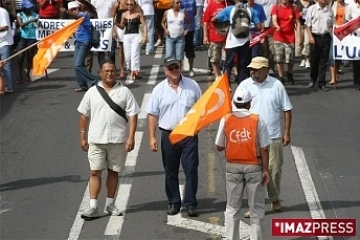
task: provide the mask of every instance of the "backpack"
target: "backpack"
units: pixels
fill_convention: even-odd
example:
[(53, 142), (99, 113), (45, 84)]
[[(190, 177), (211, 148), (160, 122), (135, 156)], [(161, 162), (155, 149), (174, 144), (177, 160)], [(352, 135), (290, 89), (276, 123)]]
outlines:
[(245, 38), (249, 37), (250, 31), (250, 26), (251, 20), (250, 15), (248, 11), (247, 5), (242, 4), (239, 4), (235, 5), (235, 10), (232, 19), (231, 28), (230, 26), (231, 32), (236, 38)]
[(91, 46), (95, 48), (98, 48), (100, 45), (100, 35), (99, 30), (98, 32), (92, 24), (91, 25)]

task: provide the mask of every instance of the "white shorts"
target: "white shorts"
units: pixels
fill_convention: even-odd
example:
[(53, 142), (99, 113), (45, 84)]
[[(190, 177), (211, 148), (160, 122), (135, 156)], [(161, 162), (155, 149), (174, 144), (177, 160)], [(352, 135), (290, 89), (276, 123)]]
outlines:
[(123, 42), (124, 34), (124, 29), (120, 29), (119, 27), (116, 27), (116, 32), (117, 38), (115, 39), (119, 42)]
[(95, 144), (89, 143), (88, 156), (91, 170), (103, 170), (107, 168), (113, 171), (117, 172), (121, 172), (124, 168), (125, 163), (127, 154), (125, 147), (125, 143), (117, 144)]

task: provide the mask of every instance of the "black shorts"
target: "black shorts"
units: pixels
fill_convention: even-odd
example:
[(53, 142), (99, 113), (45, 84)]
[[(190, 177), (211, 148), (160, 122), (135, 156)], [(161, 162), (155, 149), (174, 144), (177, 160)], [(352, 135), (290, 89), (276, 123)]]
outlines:
[(160, 31), (163, 30), (162, 25), (161, 27), (161, 22), (164, 14), (167, 9), (155, 9), (155, 27), (158, 31), (160, 28)]
[(185, 54), (186, 58), (195, 58), (195, 54), (193, 40), (194, 33), (193, 31), (189, 31), (185, 37)]

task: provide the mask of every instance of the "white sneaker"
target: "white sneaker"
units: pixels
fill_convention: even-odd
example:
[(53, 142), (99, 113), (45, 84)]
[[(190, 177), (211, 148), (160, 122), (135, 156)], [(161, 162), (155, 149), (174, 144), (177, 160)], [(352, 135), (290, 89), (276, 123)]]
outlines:
[(97, 208), (89, 208), (89, 209), (85, 211), (81, 214), (81, 218), (87, 220), (91, 220), (97, 218), (101, 217), (100, 216), (99, 212), (98, 212)]
[(305, 64), (305, 68), (310, 68), (311, 66), (309, 61), (306, 61)]
[(159, 39), (158, 39), (154, 46), (155, 47), (162, 46), (163, 44), (161, 40)]
[(305, 60), (302, 60), (299, 66), (301, 67), (305, 67)]
[(192, 70), (189, 71), (189, 76), (192, 77), (196, 76), (195, 75), (194, 71)]
[(105, 214), (109, 214), (113, 216), (121, 216), (123, 215), (122, 212), (115, 207), (114, 204), (111, 204), (105, 208), (104, 212)]

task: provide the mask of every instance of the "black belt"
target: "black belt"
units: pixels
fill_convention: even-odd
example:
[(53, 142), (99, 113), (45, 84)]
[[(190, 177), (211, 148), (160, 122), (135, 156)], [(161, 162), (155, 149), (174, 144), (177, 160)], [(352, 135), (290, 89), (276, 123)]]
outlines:
[(315, 37), (324, 38), (331, 37), (329, 33), (319, 34), (312, 33), (313, 36)]
[(173, 131), (171, 130), (167, 130), (160, 127), (159, 128), (160, 130), (165, 132), (170, 133)]

